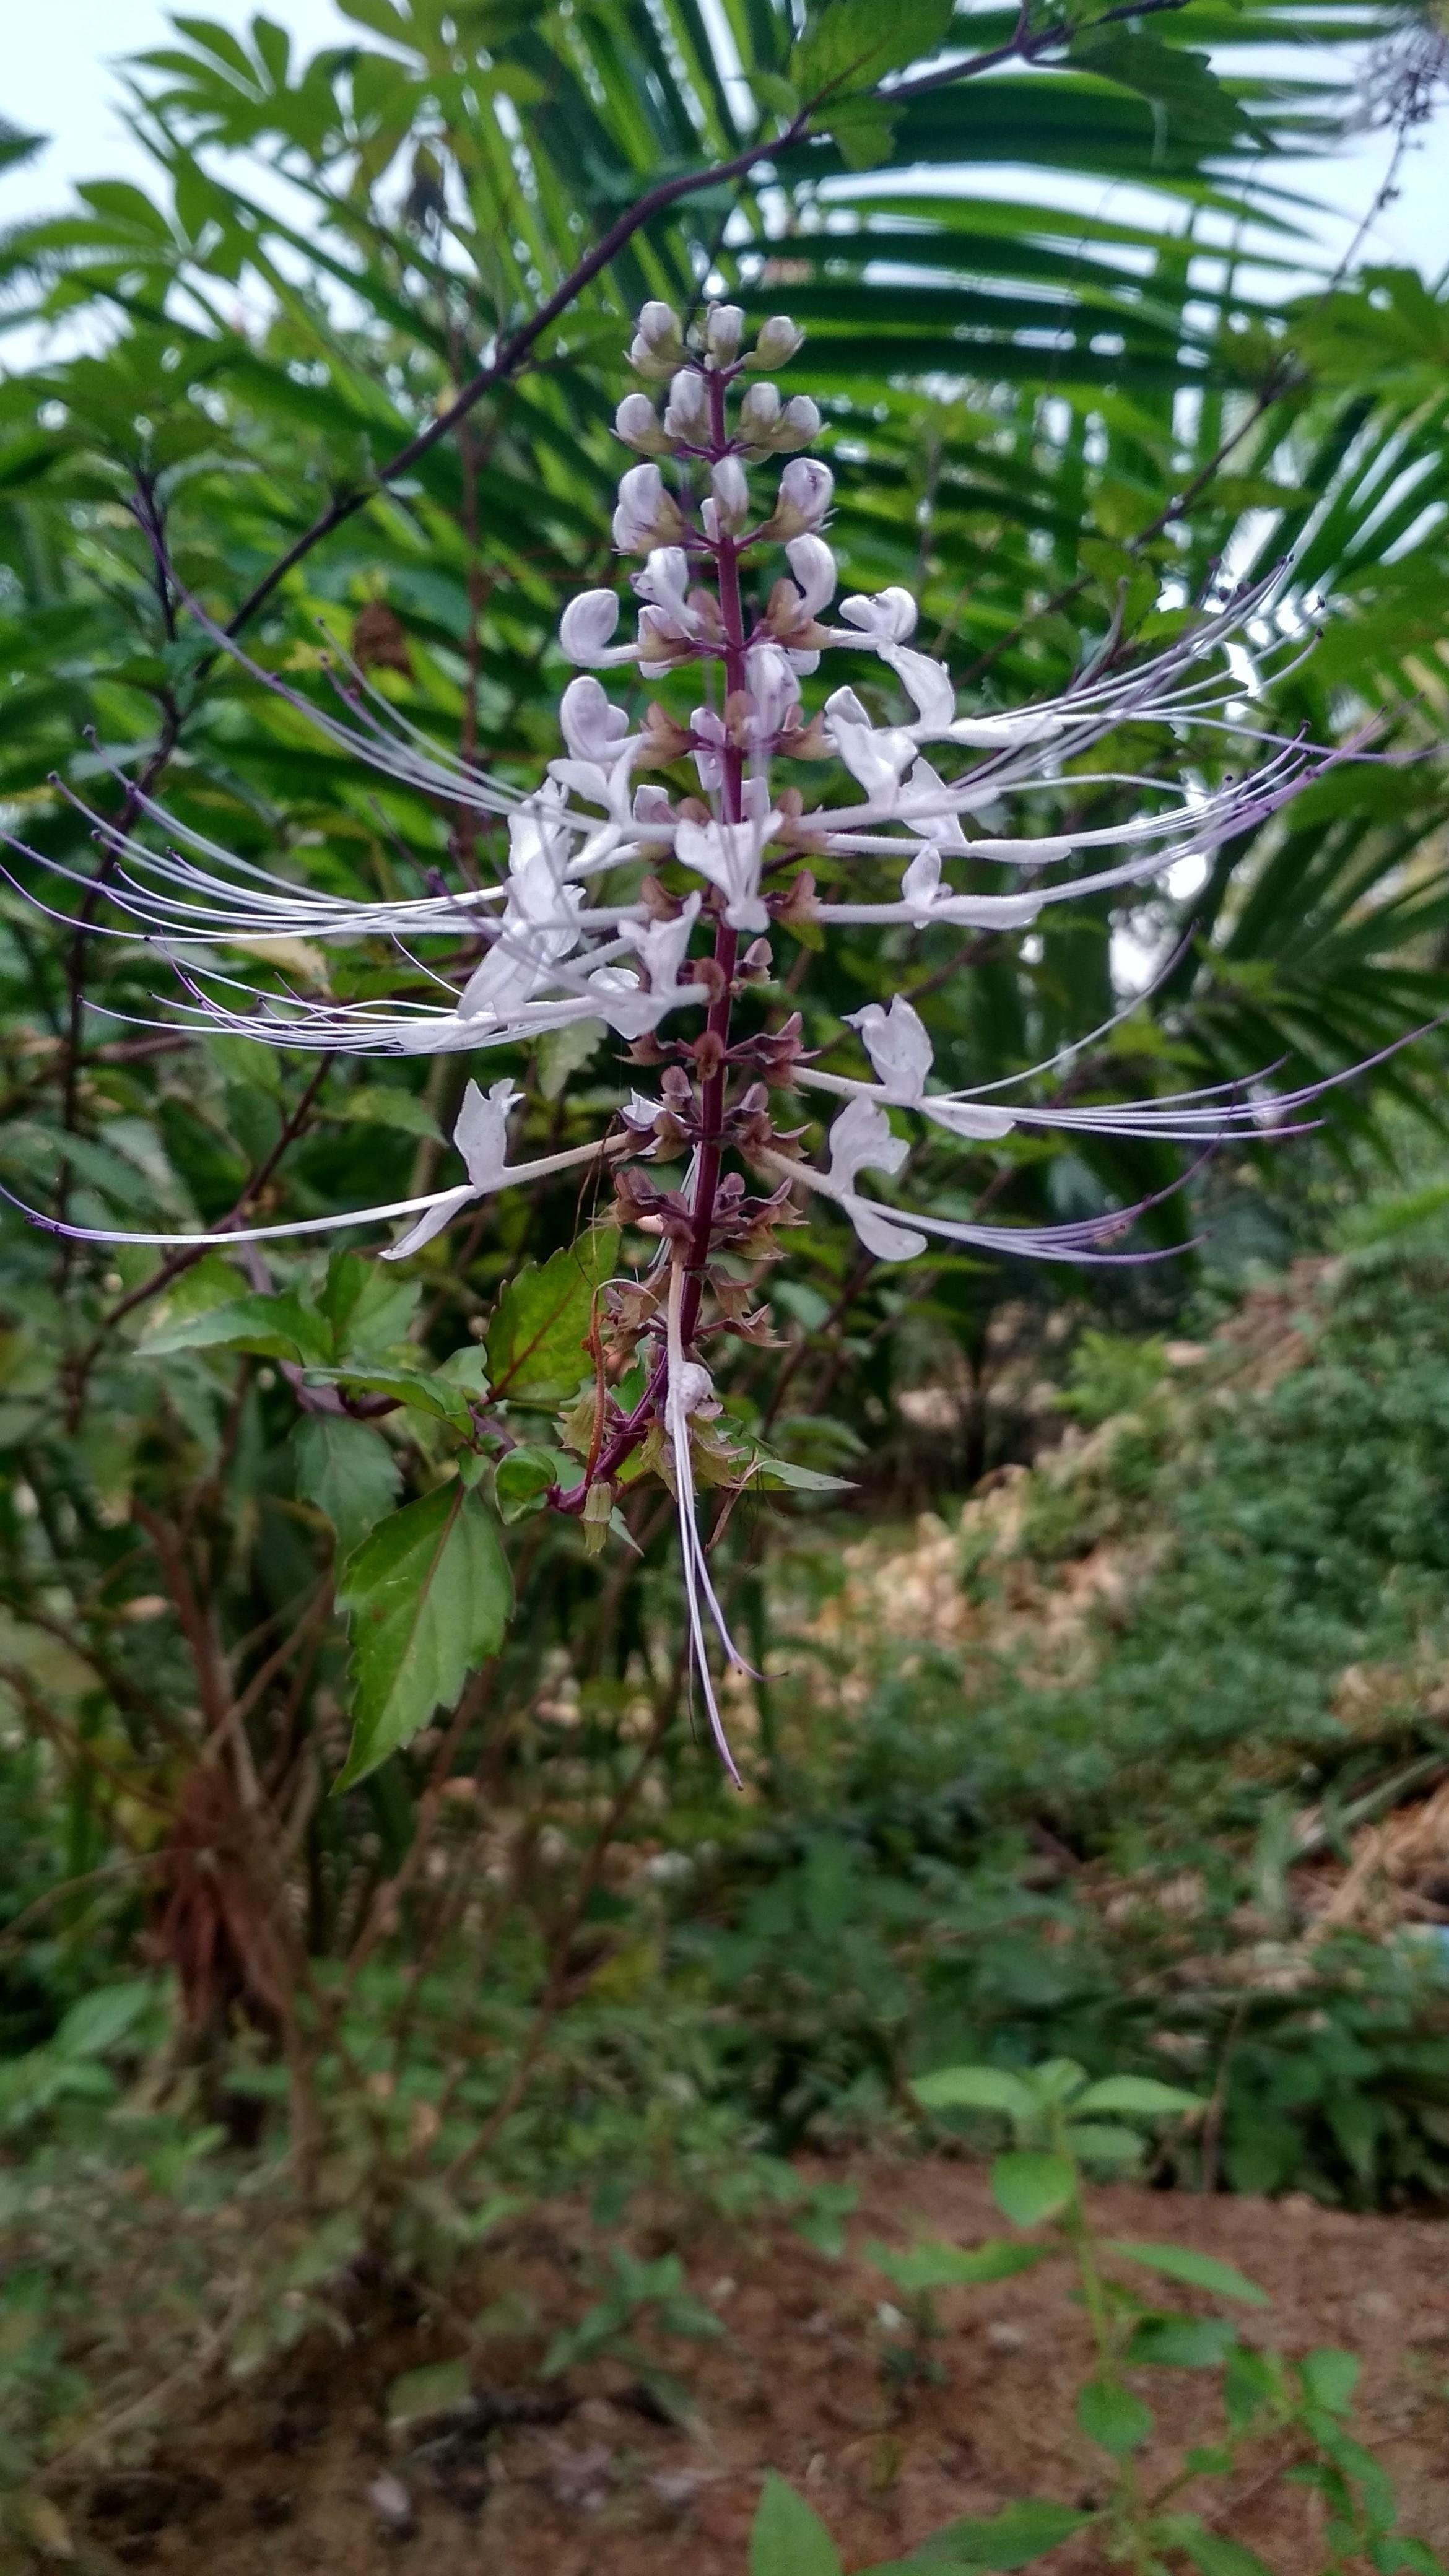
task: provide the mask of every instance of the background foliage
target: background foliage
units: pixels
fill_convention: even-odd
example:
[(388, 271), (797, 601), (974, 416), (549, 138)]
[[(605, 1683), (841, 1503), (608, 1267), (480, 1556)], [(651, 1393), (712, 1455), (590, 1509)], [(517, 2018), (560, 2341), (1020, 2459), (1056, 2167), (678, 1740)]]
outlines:
[[(1139, 1514), (1176, 1533), (1118, 1650), (1065, 1692), (929, 1658), (858, 1706), (761, 1693), (750, 1806), (731, 1805), (689, 1733), (674, 1585), (655, 1521), (604, 1557), (454, 1468), (483, 1349), (528, 1435), (548, 1441), (588, 1314), (548, 1267), (581, 1211), (563, 1186), (440, 1241), (401, 1281), (362, 1255), (249, 1264), (70, 1254), (10, 1221), (0, 1242), (5, 2117), (58, 2210), (123, 2126), (199, 2231), (262, 2140), (278, 2235), (228, 2330), (267, 2350), (306, 2323), (312, 2281), (380, 2235), (401, 2264), (443, 2263), (508, 2188), (666, 2172), (694, 2190), (789, 2195), (785, 2150), (902, 2120), (904, 2071), (951, 2047), (1026, 2059), (1059, 2044), (1097, 2071), (1175, 2038), (1233, 2069), (1219, 2172), (1361, 2200), (1441, 2188), (1449, 2069), (1441, 1993), (1416, 1957), (1351, 1943), (1288, 1992), (1177, 1991), (1169, 1916), (1152, 1971), (1129, 1978), (1102, 1910), (1026, 1865), (1043, 1832), (1083, 1863), (1200, 1872), (1209, 1955), (1271, 1863), (1272, 1799), (1307, 1763), (1351, 1793), (1332, 1676), (1434, 1628), (1443, 1563), (1441, 1270), (1354, 1280), (1311, 1367), (1181, 1463), (1151, 1407), (1092, 1491), (1043, 1492), (1028, 1548), (1048, 1560)], [(1252, 579), (1287, 550), (1332, 613), (1319, 649), (1263, 701), (1273, 723), (1341, 740), (1371, 719), (1403, 765), (1338, 769), (1276, 825), (1121, 923), (1092, 897), (1024, 947), (904, 932), (893, 964), (956, 1080), (1016, 1071), (1111, 1015), (1114, 963), (1167, 969), (1073, 1083), (1336, 1070), (1434, 1014), (1442, 1000), (1446, 535), (1449, 312), (1413, 272), (1353, 267), (1317, 282), (1294, 166), (1362, 114), (1364, 48), (1401, 123), (1423, 100), (1395, 71), (1425, 25), (1396, 7), (1185, 6), (1142, 20), (923, 6), (892, 12), (890, 77), (950, 44), (998, 62), (977, 77), (866, 98), (850, 0), (803, 20), (784, 0), (576, 0), (556, 8), (350, 0), (355, 40), (305, 61), (263, 16), (244, 34), (192, 17), (129, 75), (153, 183), (100, 182), (0, 244), (10, 319), (55, 329), (0, 389), (0, 794), (9, 831), (87, 878), (95, 858), (67, 788), (133, 817), (138, 781), (227, 848), (369, 895), (482, 864), (483, 841), (399, 787), (377, 794), (196, 626), (193, 599), (306, 692), (338, 635), (418, 722), (519, 782), (555, 751), (556, 618), (573, 588), (607, 578), (621, 349), (639, 301), (722, 292), (805, 323), (852, 577), (920, 589), (924, 624), (989, 708), (1060, 687), (1119, 617), (1146, 639), (1223, 566)], [(0, 904), (5, 1184), (89, 1223), (149, 1228), (310, 1213), (433, 1186), (462, 1080), (456, 1068), (295, 1063), (154, 1028), (158, 960), (99, 935), (81, 881), (76, 926)], [(1075, 1282), (1045, 1290), (964, 1259), (903, 1283), (814, 1228), (772, 1293), (778, 1340), (730, 1395), (797, 1465), (852, 1474), (862, 1512), (1030, 1450), (1033, 1383), (1092, 1316)], [(1434, 1039), (1340, 1094), (1324, 1148), (1200, 1175), (1164, 1241), (1214, 1221), (1215, 1295), (1258, 1255), (1320, 1240), (1366, 1172), (1442, 1121)], [(1077, 1214), (1174, 1176), (1160, 1148), (1029, 1145), (931, 1175), (943, 1210)], [(627, 1079), (606, 1049), (519, 1064), (538, 1152), (564, 1148)], [(762, 1570), (781, 1528), (753, 1504), (733, 1515), (718, 1560), (763, 1662), (791, 1605)], [(810, 1028), (870, 997), (874, 961), (801, 947), (780, 972)], [(1180, 1329), (1202, 1277), (1181, 1259), (1095, 1310), (1096, 1331)], [(519, 337), (629, 209), (695, 175), (524, 346)], [(336, 1797), (356, 1689), (340, 1607), (351, 1609), (372, 1741), (411, 1747)], [(43, 2338), (21, 2375), (16, 2459), (73, 2391)], [(794, 1500), (789, 1560), (808, 1592), (839, 1543)], [(449, 1576), (399, 1628), (389, 1606), (446, 1524)], [(1118, 1413), (1147, 1379), (1117, 1343), (1127, 1396), (1078, 1367), (1078, 1413)], [(1128, 176), (1142, 192), (1131, 221), (1047, 202)], [(945, 1382), (960, 1400), (934, 1449), (901, 1399)], [(556, 1315), (563, 1353), (512, 1366), (518, 1316)], [(1126, 1779), (1140, 1804), (1130, 1851), (1108, 1829)], [(263, 962), (306, 984), (321, 964), (303, 951)], [(845, 84), (803, 134), (801, 103)]]

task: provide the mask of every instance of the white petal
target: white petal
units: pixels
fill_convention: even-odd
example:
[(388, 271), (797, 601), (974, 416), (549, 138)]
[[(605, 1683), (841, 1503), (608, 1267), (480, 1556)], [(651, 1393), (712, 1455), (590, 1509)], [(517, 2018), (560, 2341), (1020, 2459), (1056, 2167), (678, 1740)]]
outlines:
[(465, 1206), (471, 1203), (477, 1195), (471, 1185), (465, 1184), (447, 1194), (395, 1243), (382, 1249), (380, 1258), (394, 1262), (408, 1256), (435, 1238)]

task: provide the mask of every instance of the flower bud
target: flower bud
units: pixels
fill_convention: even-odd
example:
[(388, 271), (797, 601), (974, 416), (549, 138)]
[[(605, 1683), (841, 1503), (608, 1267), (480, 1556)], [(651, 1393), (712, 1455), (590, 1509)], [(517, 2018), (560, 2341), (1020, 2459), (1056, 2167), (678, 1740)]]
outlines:
[(781, 401), (777, 386), (768, 382), (760, 382), (749, 386), (739, 408), (738, 428), (741, 439), (752, 445), (769, 445), (781, 417)]
[(819, 536), (803, 535), (790, 541), (786, 548), (787, 559), (800, 587), (802, 613), (812, 620), (833, 596), (837, 577), (836, 561), (830, 548)]
[(709, 394), (705, 377), (696, 368), (688, 367), (676, 373), (672, 380), (664, 418), (664, 429), (671, 439), (698, 445), (708, 438), (710, 424)]
[(818, 406), (811, 397), (802, 395), (793, 397), (786, 405), (775, 433), (776, 444), (803, 446), (810, 444), (820, 432), (821, 416)]
[(560, 647), (569, 661), (585, 666), (616, 662), (634, 658), (633, 647), (612, 647), (610, 641), (618, 625), (620, 602), (613, 590), (595, 589), (583, 593), (570, 602), (561, 621), (559, 632)]
[(657, 546), (670, 543), (682, 533), (683, 521), (672, 497), (665, 489), (658, 465), (648, 461), (628, 470), (620, 481), (618, 506), (613, 517), (613, 541), (617, 551), (631, 553), (647, 552)]
[(789, 316), (777, 315), (769, 318), (760, 330), (754, 351), (745, 361), (749, 367), (759, 369), (782, 366), (788, 363), (802, 344), (805, 333)]
[(763, 533), (776, 538), (788, 539), (811, 532), (818, 528), (828, 513), (833, 495), (833, 477), (829, 468), (818, 461), (797, 457), (782, 473), (776, 510)]
[(717, 368), (727, 368), (733, 364), (738, 354), (745, 318), (741, 308), (726, 304), (715, 304), (708, 308), (705, 320), (705, 348)]
[(635, 337), (628, 352), (630, 363), (644, 376), (659, 381), (668, 380), (685, 356), (678, 318), (667, 304), (653, 300), (645, 304), (640, 313)]
[(616, 437), (647, 456), (666, 453), (671, 443), (661, 429), (651, 399), (641, 391), (624, 396), (616, 411), (614, 425)]
[(751, 501), (747, 476), (737, 457), (727, 456), (714, 464), (711, 475), (717, 530), (734, 535), (746, 524), (751, 512)]

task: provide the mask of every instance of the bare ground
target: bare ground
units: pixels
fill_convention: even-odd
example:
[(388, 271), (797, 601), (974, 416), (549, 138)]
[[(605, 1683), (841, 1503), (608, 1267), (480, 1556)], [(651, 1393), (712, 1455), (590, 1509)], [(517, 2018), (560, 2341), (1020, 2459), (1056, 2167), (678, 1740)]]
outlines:
[[(959, 2162), (899, 2163), (878, 2156), (831, 2172), (861, 2187), (846, 2257), (828, 2263), (785, 2227), (694, 2237), (683, 2248), (692, 2289), (714, 2307), (725, 2330), (720, 2340), (668, 2349), (697, 2411), (688, 2430), (653, 2419), (626, 2365), (602, 2360), (545, 2389), (525, 2368), (538, 2343), (486, 2373), (473, 2366), (473, 2420), (390, 2431), (385, 2393), (398, 2374), (465, 2351), (457, 2310), (404, 2314), (361, 2292), (351, 2346), (307, 2344), (267, 2379), (219, 2392), (143, 2470), (113, 2474), (95, 2484), (84, 2529), (116, 2565), (230, 2576), (296, 2576), (322, 2568), (384, 2576), (744, 2576), (747, 2531), (763, 2473), (773, 2466), (803, 2488), (832, 2530), (848, 2570), (896, 2555), (957, 2514), (989, 2514), (1026, 2493), (1089, 2502), (1102, 2467), (1072, 2426), (1086, 2336), (1061, 2265), (942, 2301), (944, 2385), (902, 2385), (882, 2368), (884, 2281), (861, 2254), (867, 2239), (936, 2234), (966, 2245), (996, 2231), (983, 2173)], [(1241, 2312), (1247, 2338), (1292, 2353), (1336, 2343), (1363, 2358), (1359, 2429), (1397, 2481), (1404, 2526), (1449, 2553), (1449, 2233), (1441, 2220), (1328, 2213), (1306, 2202), (1191, 2197), (1120, 2187), (1100, 2190), (1093, 2204), (1107, 2233), (1187, 2244), (1231, 2261), (1272, 2294), (1271, 2310)], [(1322, 2565), (1312, 2496), (1263, 2481), (1264, 2461), (1228, 2489), (1183, 2498), (1290, 2576)], [(528, 2297), (547, 2327), (580, 2313), (577, 2255), (587, 2231), (564, 2224), (518, 2231), (476, 2286), (483, 2298)], [(1158, 2409), (1164, 2439), (1147, 2460), (1149, 2480), (1184, 2443), (1212, 2436), (1219, 2419), (1206, 2375), (1158, 2370), (1139, 2381)], [(1067, 2550), (1052, 2564), (1080, 2576), (1089, 2553)], [(526, 2420), (551, 2399), (556, 2421)]]

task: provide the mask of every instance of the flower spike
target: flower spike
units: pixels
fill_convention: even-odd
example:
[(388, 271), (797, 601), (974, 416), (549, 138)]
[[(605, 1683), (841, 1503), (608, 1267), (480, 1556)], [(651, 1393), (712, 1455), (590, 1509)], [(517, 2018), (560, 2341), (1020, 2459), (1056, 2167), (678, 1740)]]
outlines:
[[(647, 303), (628, 353), (642, 386), (620, 400), (614, 427), (626, 453), (611, 532), (633, 575), (571, 598), (558, 625), (560, 749), (534, 788), (513, 787), (436, 739), (345, 654), (330, 653), (320, 702), (264, 670), (178, 591), (205, 635), (351, 760), (433, 806), (488, 820), (507, 852), (483, 884), (457, 883), (403, 855), (396, 892), (375, 901), (309, 883), (303, 849), (279, 845), (265, 866), (226, 849), (126, 781), (127, 829), (67, 794), (105, 854), (100, 879), (10, 838), (7, 877), (56, 919), (144, 946), (175, 978), (158, 1025), (353, 1057), (525, 1050), (543, 1035), (600, 1022), (658, 1071), (657, 1098), (637, 1092), (591, 1143), (511, 1163), (507, 1127), (523, 1096), (511, 1076), (467, 1086), (453, 1135), (466, 1178), (422, 1197), (318, 1217), (209, 1232), (132, 1233), (24, 1212), (35, 1223), (85, 1242), (185, 1247), (305, 1240), (351, 1226), (410, 1220), (382, 1258), (404, 1261), (493, 1194), (594, 1164), (613, 1173), (617, 1222), (650, 1248), (638, 1277), (609, 1283), (612, 1347), (644, 1363), (629, 1407), (601, 1374), (588, 1454), (547, 1500), (603, 1545), (622, 1468), (653, 1465), (674, 1492), (690, 1654), (721, 1761), (737, 1781), (710, 1666), (709, 1631), (740, 1666), (697, 1523), (696, 1476), (746, 1487), (762, 1460), (699, 1353), (765, 1333), (744, 1279), (809, 1212), (848, 1223), (873, 1259), (908, 1263), (943, 1243), (1007, 1257), (1087, 1265), (1161, 1259), (1124, 1238), (1167, 1194), (1058, 1225), (989, 1224), (906, 1203), (912, 1135), (974, 1154), (1039, 1131), (1181, 1144), (1201, 1159), (1224, 1139), (1292, 1134), (1344, 1073), (1274, 1091), (1271, 1076), (1119, 1102), (1083, 1096), (1084, 1060), (1137, 1001), (1050, 1060), (978, 1088), (937, 1089), (930, 1032), (888, 963), (875, 998), (807, 1050), (799, 1017), (762, 1022), (744, 1009), (751, 986), (770, 975), (772, 935), (962, 928), (992, 941), (1027, 930), (1055, 905), (1157, 885), (1181, 860), (1209, 858), (1365, 745), (1323, 747), (1273, 731), (1261, 712), (1264, 681), (1308, 650), (1301, 617), (1274, 654), (1258, 642), (1285, 573), (1211, 604), (1156, 653), (1133, 659), (1117, 629), (1056, 698), (1010, 709), (963, 697), (945, 659), (922, 647), (916, 598), (902, 585), (837, 598), (832, 467), (808, 451), (823, 429), (817, 404), (772, 382), (803, 339), (788, 316), (772, 316), (749, 348), (741, 308), (716, 303), (689, 329), (666, 303)], [(320, 968), (297, 990), (284, 976), (300, 942), (311, 959), (353, 942), (396, 960), (395, 991), (337, 999)], [(835, 1103), (821, 1161), (774, 1117), (802, 1095)], [(617, 703), (599, 673), (679, 680), (669, 703)], [(1120, 767), (1118, 749), (1157, 735), (1161, 765)], [(805, 692), (826, 653), (847, 657), (832, 684)], [(902, 1187), (901, 1205), (876, 1197), (863, 1175)], [(831, 764), (823, 794), (798, 782)]]

